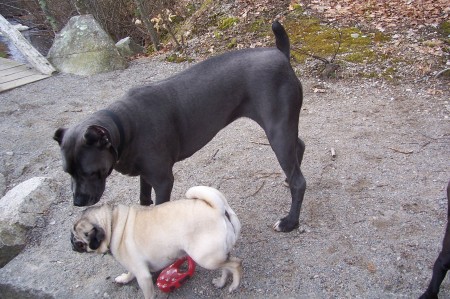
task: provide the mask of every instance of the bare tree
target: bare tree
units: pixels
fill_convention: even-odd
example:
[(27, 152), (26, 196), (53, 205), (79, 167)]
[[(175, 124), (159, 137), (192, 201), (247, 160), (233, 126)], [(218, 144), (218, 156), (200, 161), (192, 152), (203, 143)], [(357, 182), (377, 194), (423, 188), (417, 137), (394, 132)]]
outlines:
[(150, 20), (145, 13), (144, 0), (135, 0), (136, 6), (137, 6), (138, 12), (147, 30), (153, 44), (154, 49), (157, 51), (160, 49), (160, 44), (158, 35), (153, 25)]
[(56, 33), (59, 29), (59, 25), (55, 18), (50, 11), (48, 5), (47, 0), (38, 0), (39, 4), (43, 12), (53, 31), (54, 32)]
[(90, 13), (89, 8), (89, 4), (87, 0), (74, 0), (74, 5), (79, 15), (89, 14)]

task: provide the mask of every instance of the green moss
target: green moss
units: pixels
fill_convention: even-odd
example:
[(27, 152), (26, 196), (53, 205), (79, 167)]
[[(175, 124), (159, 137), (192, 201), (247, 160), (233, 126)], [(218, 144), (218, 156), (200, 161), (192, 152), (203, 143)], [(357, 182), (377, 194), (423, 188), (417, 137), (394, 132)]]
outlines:
[(379, 43), (386, 42), (390, 41), (391, 39), (388, 35), (381, 33), (383, 32), (377, 31), (374, 33), (373, 34), (373, 40), (375, 43)]
[(217, 25), (219, 30), (225, 30), (230, 28), (240, 21), (239, 20), (239, 19), (235, 17), (223, 17), (218, 20)]
[(202, 12), (209, 8), (209, 7), (213, 2), (213, 0), (205, 0), (201, 5), (199, 9), (199, 11), (203, 11)]
[(266, 21), (263, 19), (256, 19), (258, 20), (253, 21), (250, 25), (248, 29), (249, 32), (257, 33), (258, 32), (265, 31), (267, 30)]
[(377, 57), (375, 52), (370, 49), (366, 49), (364, 50), (350, 53), (346, 55), (343, 55), (342, 59), (349, 62), (358, 63), (371, 63), (375, 62)]
[(230, 42), (229, 44), (228, 42), (227, 48), (229, 49), (233, 48), (237, 46), (237, 42), (236, 38), (232, 38)]
[(214, 31), (214, 38), (217, 39), (222, 39), (223, 35), (223, 33), (219, 31)]
[(195, 4), (191, 3), (188, 3), (186, 6), (186, 13), (187, 17), (191, 16), (195, 13), (196, 9), (196, 8)]
[(396, 69), (393, 67), (389, 67), (385, 69), (382, 73), (383, 76), (394, 76), (396, 73)]
[(373, 62), (377, 60), (377, 55), (371, 48), (373, 44), (389, 40), (389, 37), (377, 32), (371, 34), (365, 33), (355, 27), (343, 27), (338, 29), (328, 25), (324, 24), (317, 18), (306, 16), (288, 16), (285, 23), (285, 28), (288, 28), (288, 33), (290, 37), (292, 46), (294, 59), (300, 62), (304, 62), (309, 56), (304, 54), (306, 53), (322, 57), (327, 59), (334, 56), (339, 46), (338, 58), (351, 62), (360, 63)]
[(380, 76), (378, 76), (379, 74), (375, 72), (368, 72), (370, 73), (362, 72), (364, 73), (359, 73), (359, 75), (360, 77), (370, 79), (377, 78)]
[(440, 33), (445, 37), (449, 37), (450, 33), (450, 21), (443, 21), (439, 26), (439, 33)]
[(296, 3), (292, 5), (293, 10), (295, 13), (299, 13), (299, 14), (304, 12), (304, 10), (301, 4)]
[(167, 56), (165, 60), (169, 62), (176, 63), (188, 62), (192, 62), (194, 60), (192, 59), (191, 59), (186, 56), (180, 55), (176, 53), (170, 54), (172, 55)]
[(7, 58), (8, 55), (6, 55), (8, 54), (2, 51), (0, 51), (0, 57), (3, 58)]

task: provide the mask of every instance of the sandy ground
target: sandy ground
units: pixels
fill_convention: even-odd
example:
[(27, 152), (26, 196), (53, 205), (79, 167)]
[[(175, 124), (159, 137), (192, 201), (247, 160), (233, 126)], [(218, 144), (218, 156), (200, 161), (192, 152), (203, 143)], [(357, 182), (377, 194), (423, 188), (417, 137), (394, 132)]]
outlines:
[[(431, 276), (431, 267), (440, 249), (446, 221), (447, 203), (444, 189), (450, 177), (450, 109), (448, 85), (441, 82), (404, 83), (391, 84), (374, 80), (350, 80), (319, 82), (314, 79), (302, 79), (305, 89), (305, 100), (300, 119), (300, 133), (307, 146), (302, 168), (307, 180), (308, 186), (300, 218), (300, 229), (290, 233), (276, 233), (271, 228), (272, 224), (287, 213), (290, 202), (289, 190), (282, 185), (284, 177), (262, 130), (254, 123), (246, 119), (239, 120), (222, 131), (204, 148), (190, 158), (176, 165), (173, 198), (180, 198), (189, 187), (202, 184), (216, 187), (225, 194), (242, 222), (242, 235), (232, 254), (243, 258), (244, 274), (241, 287), (230, 296), (226, 290), (216, 290), (211, 283), (211, 277), (219, 275), (198, 267), (195, 276), (180, 289), (169, 295), (158, 293), (159, 298), (415, 298), (424, 291)], [(117, 286), (112, 280), (124, 270), (112, 257), (77, 253), (71, 250), (68, 231), (82, 209), (72, 206), (69, 176), (62, 171), (59, 149), (52, 137), (58, 127), (72, 125), (90, 113), (121, 97), (130, 87), (161, 79), (188, 67), (184, 64), (168, 64), (156, 59), (143, 59), (133, 62), (127, 70), (85, 77), (63, 74), (0, 94), (0, 172), (5, 176), (8, 190), (26, 179), (37, 176), (50, 176), (60, 184), (58, 200), (30, 236), (30, 241), (24, 252), (0, 270), (0, 283), (7, 297), (32, 298), (142, 298), (137, 282), (124, 286)], [(109, 179), (102, 202), (138, 203), (138, 180), (114, 172)], [(450, 282), (446, 278), (441, 289), (442, 298), (450, 297)], [(337, 157), (331, 158), (330, 148), (335, 148)]]

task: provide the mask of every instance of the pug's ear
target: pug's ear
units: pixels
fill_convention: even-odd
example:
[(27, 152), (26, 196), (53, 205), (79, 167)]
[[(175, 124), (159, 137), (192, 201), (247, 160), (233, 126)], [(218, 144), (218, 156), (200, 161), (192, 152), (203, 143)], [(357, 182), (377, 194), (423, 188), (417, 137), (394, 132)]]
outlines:
[(89, 248), (92, 248), (90, 249), (95, 250), (99, 248), (102, 242), (105, 238), (105, 231), (100, 227), (95, 225), (93, 229), (91, 231), (89, 235)]
[(92, 125), (87, 128), (87, 129), (84, 135), (84, 139), (87, 145), (97, 146), (98, 147), (102, 149), (103, 148), (109, 148), (111, 145), (110, 135), (108, 130), (105, 128), (101, 126), (97, 125)]
[(62, 140), (63, 139), (65, 132), (68, 130), (65, 128), (60, 128), (56, 130), (54, 134), (53, 139), (58, 142), (59, 146), (60, 144), (61, 146)]

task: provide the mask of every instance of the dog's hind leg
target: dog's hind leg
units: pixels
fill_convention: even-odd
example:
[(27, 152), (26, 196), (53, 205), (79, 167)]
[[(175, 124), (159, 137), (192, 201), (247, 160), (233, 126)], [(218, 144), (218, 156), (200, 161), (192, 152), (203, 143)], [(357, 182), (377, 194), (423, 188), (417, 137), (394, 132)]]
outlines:
[(299, 216), (306, 188), (306, 181), (300, 169), (300, 164), (305, 148), (304, 143), (297, 136), (293, 137), (289, 137), (286, 132), (292, 131), (285, 128), (287, 126), (278, 126), (278, 129), (267, 133), (267, 136), (274, 152), (286, 176), (291, 193), (292, 200), (289, 214), (274, 224), (273, 228), (277, 231), (285, 232), (289, 232), (299, 226)]
[(439, 255), (434, 264), (433, 269), (432, 278), (426, 291), (419, 299), (431, 299), (438, 298), (438, 295), (441, 284), (450, 268), (450, 180), (447, 186), (447, 199), (448, 203), (447, 210), (447, 224), (443, 242), (442, 249)]
[(305, 149), (305, 143), (299, 138), (298, 137), (297, 152), (297, 157), (299, 166), (300, 168), (303, 160), (303, 157)]
[(222, 270), (222, 276), (219, 278), (213, 279), (213, 283), (216, 287), (221, 288), (225, 285), (228, 274), (231, 273), (232, 275), (232, 282), (229, 288), (228, 289), (230, 293), (237, 289), (240, 284), (240, 282), (242, 275), (242, 265), (241, 267), (242, 260), (236, 257), (230, 257), (228, 260), (223, 263), (220, 267)]
[(223, 288), (225, 286), (227, 278), (228, 278), (229, 271), (227, 269), (223, 268), (221, 277), (215, 278), (214, 278), (212, 282), (213, 282), (214, 286), (218, 288)]

